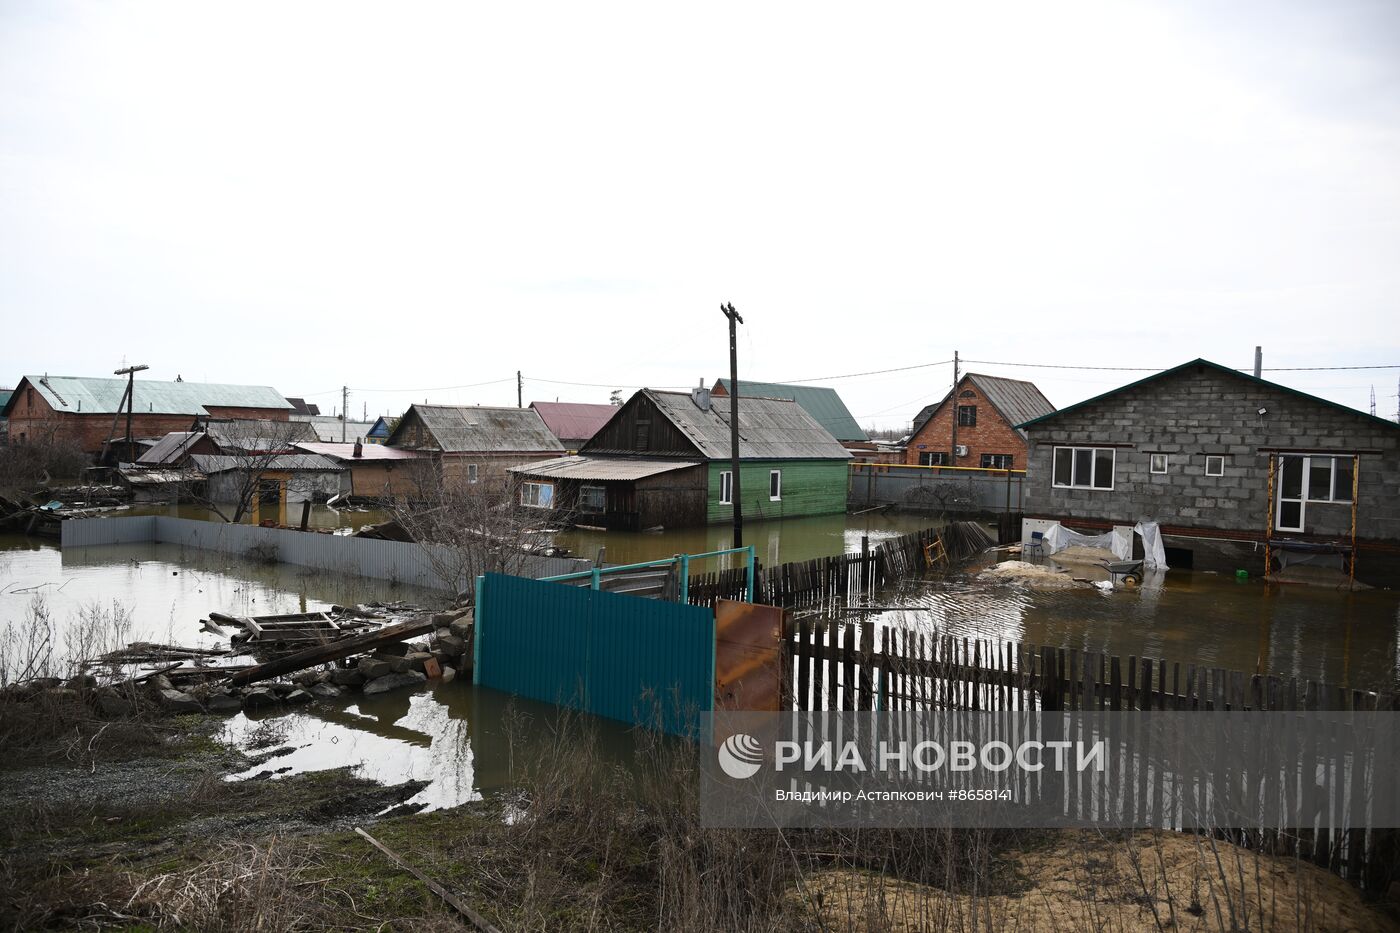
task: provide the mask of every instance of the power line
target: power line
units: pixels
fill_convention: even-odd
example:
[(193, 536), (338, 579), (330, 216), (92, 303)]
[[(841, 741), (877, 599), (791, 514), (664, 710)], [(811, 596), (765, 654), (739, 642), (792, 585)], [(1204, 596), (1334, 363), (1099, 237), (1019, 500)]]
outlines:
[(530, 376), (524, 376), (528, 380), (551, 384), (599, 388), (619, 389), (624, 388), (647, 388), (682, 391), (690, 387), (684, 386), (644, 386), (640, 384), (629, 384), (609, 383), (603, 384), (546, 379)]
[(514, 375), (504, 378), (471, 384), (451, 386), (415, 388), (372, 388), (350, 387), (353, 391), (362, 392), (427, 392), (446, 391), (478, 387), (515, 381)]
[(800, 379), (789, 379), (781, 380), (779, 384), (798, 384), (807, 382), (826, 381), (906, 371), (945, 365), (953, 361), (949, 359), (942, 361), (908, 366), (889, 369), (848, 374)]

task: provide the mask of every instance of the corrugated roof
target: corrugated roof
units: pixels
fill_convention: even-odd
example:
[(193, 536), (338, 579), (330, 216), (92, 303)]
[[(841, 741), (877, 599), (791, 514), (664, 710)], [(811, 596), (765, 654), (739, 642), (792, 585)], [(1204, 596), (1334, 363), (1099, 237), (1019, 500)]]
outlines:
[[(134, 385), (134, 411), (167, 414), (209, 415), (206, 406), (289, 410), (293, 407), (273, 387), (189, 382), (166, 382), (136, 378)], [(113, 378), (28, 375), (23, 378), (58, 412), (116, 413), (128, 385), (126, 379)]]
[[(967, 372), (959, 383), (970, 382), (978, 389), (982, 396), (996, 408), (1010, 425), (1018, 428), (1023, 422), (1055, 412), (1055, 408), (1033, 382)], [(933, 414), (949, 401), (951, 390), (940, 402), (927, 406), (919, 412), (914, 421), (913, 432), (917, 433)]]
[(170, 432), (156, 442), (154, 446), (144, 452), (135, 462), (140, 465), (148, 466), (172, 464), (179, 460), (193, 443), (204, 436), (203, 432), (193, 431), (191, 432)]
[(344, 437), (347, 442), (367, 436), (375, 422), (353, 421), (342, 422), (339, 417), (333, 416), (294, 414), (290, 420), (310, 424), (316, 436), (316, 440), (327, 442), (342, 442), (342, 423), (344, 430)]
[(256, 469), (262, 471), (288, 471), (341, 472), (344, 467), (326, 457), (314, 454), (285, 454), (262, 457), (249, 457), (225, 455), (212, 455), (192, 454), (189, 462), (198, 470), (206, 474), (212, 474), (238, 469)]
[(618, 406), (606, 404), (531, 402), (530, 407), (538, 412), (551, 432), (559, 439), (587, 440), (597, 433), (619, 410)]
[(197, 482), (206, 479), (206, 475), (194, 470), (184, 470), (138, 469), (124, 468), (118, 471), (122, 479), (132, 485), (139, 486), (150, 486), (189, 482)]
[[(850, 459), (851, 453), (800, 405), (793, 401), (768, 398), (745, 398), (741, 393), (739, 413), (740, 455), (741, 459)], [(730, 397), (712, 395), (710, 409), (706, 412), (697, 406), (689, 393), (642, 389), (659, 411), (677, 426), (696, 446), (702, 454), (711, 459), (724, 459), (730, 457)]]
[[(507, 408), (424, 405), (416, 404), (410, 407), (409, 414), (415, 413), (436, 443), (436, 449), (446, 453), (541, 452), (564, 451), (562, 444), (549, 430), (537, 412), (528, 408)], [(391, 447), (410, 419), (407, 413), (389, 439)]]
[[(746, 395), (794, 400), (799, 404), (838, 440), (864, 442), (870, 440), (834, 389), (824, 387), (757, 382), (739, 379), (741, 400), (740, 409), (742, 418), (743, 407), (742, 398)], [(716, 384), (729, 392), (729, 379), (719, 379)]]
[(303, 421), (276, 421), (253, 419), (210, 420), (205, 426), (208, 436), (222, 452), (263, 452), (289, 449), (293, 443), (318, 440), (317, 435), (312, 425)]
[(509, 472), (525, 475), (550, 478), (604, 481), (609, 480), (634, 480), (700, 465), (700, 461), (667, 461), (578, 456), (570, 456), (540, 461), (511, 468)]
[(354, 455), (354, 443), (305, 442), (292, 445), (298, 450), (351, 462), (359, 461), (412, 460), (425, 459), (427, 455), (419, 451), (405, 448), (389, 447), (378, 444), (362, 444), (360, 457)]

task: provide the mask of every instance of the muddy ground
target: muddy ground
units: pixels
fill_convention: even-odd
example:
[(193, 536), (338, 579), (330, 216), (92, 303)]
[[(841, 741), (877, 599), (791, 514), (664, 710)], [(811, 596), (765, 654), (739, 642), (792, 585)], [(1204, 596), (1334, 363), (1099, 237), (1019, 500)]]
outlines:
[[(575, 737), (541, 753), (516, 792), (432, 814), (402, 806), (422, 785), (379, 786), (344, 770), (278, 776), (277, 761), (284, 746), (272, 718), (251, 748), (240, 751), (219, 742), (222, 720), (196, 716), (82, 727), (5, 758), (0, 770), (0, 798), (8, 804), (0, 835), (0, 929), (255, 930), (425, 930), (470, 928), (450, 907), (352, 831), (360, 825), (505, 930), (609, 929), (864, 930), (1399, 930), (1393, 901), (1371, 898), (1315, 866), (1250, 854), (1223, 843), (1177, 834), (1026, 833), (979, 836), (941, 831), (914, 837), (720, 832), (698, 828), (678, 762), (662, 762), (622, 793)], [(230, 783), (224, 776), (260, 767), (260, 778)], [(925, 850), (910, 858), (911, 841)]]

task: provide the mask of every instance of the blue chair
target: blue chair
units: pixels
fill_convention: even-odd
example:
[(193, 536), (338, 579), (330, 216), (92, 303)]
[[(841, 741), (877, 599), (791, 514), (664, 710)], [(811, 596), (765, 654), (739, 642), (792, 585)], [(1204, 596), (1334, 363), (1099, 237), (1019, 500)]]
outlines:
[(1040, 531), (1032, 531), (1031, 536), (1030, 543), (1023, 548), (1024, 556), (1030, 556), (1033, 554), (1038, 557), (1044, 557), (1044, 534)]

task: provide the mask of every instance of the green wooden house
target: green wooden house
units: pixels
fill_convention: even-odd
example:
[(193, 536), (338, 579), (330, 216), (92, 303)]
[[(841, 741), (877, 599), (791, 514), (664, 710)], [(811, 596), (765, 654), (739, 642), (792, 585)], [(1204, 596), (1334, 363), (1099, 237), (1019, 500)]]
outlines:
[[(636, 393), (575, 455), (514, 467), (521, 504), (548, 508), (578, 523), (625, 530), (730, 523), (733, 513), (733, 487), (730, 457), (730, 400), (700, 388), (687, 393), (644, 389)], [(783, 399), (742, 397), (739, 404), (740, 486), (744, 519), (755, 520), (839, 513), (845, 512), (849, 451), (797, 402)]]

